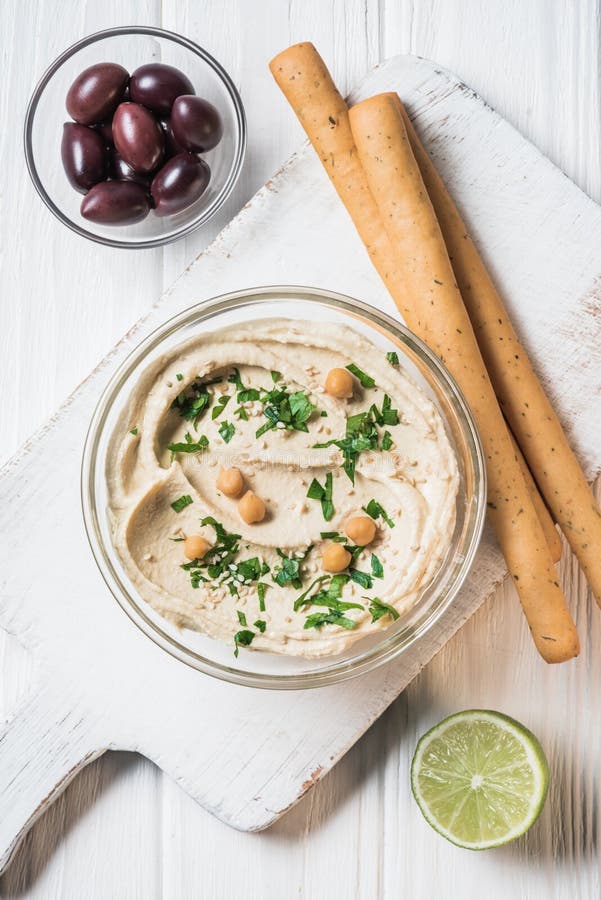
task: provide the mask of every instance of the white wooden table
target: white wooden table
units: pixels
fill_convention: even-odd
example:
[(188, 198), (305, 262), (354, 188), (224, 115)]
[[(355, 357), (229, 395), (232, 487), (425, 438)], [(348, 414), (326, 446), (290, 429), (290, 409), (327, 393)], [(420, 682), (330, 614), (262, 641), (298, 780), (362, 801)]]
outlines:
[[(538, 146), (593, 198), (601, 202), (600, 140), (599, 0), (309, 0), (106, 0), (5, 0), (0, 9), (3, 81), (0, 140), (2, 302), (0, 306), (0, 457), (7, 458), (160, 294), (301, 141), (300, 131), (267, 73), (266, 62), (292, 40), (313, 39), (343, 89), (351, 87), (373, 63), (403, 51), (428, 56), (456, 73)], [(420, 897), (597, 900), (601, 892), (597, 842), (598, 779), (601, 711), (599, 699), (601, 616), (591, 604), (573, 566), (563, 574), (584, 643), (579, 663), (554, 669), (544, 667), (532, 647), (511, 589), (506, 586), (456, 637), (325, 780), (271, 830), (258, 835), (235, 833), (200, 809), (150, 763), (129, 754), (110, 754), (88, 767), (32, 830), (0, 885), (0, 897), (70, 898), (243, 898), (253, 900)], [(67, 44), (98, 28), (130, 23), (156, 24), (190, 35), (222, 61), (241, 90), (249, 121), (249, 151), (245, 172), (233, 197), (207, 230), (163, 251), (128, 253), (89, 245), (59, 226), (38, 200), (27, 178), (21, 148), (21, 124), (27, 97), (38, 74)], [(541, 821), (527, 837), (507, 848), (478, 855), (460, 851), (437, 837), (422, 820), (409, 794), (408, 766), (417, 737), (433, 722), (456, 709), (475, 706), (496, 707), (524, 721), (541, 737), (553, 765), (552, 791)], [(17, 643), (0, 631), (0, 717), (8, 714), (31, 684), (31, 663)]]

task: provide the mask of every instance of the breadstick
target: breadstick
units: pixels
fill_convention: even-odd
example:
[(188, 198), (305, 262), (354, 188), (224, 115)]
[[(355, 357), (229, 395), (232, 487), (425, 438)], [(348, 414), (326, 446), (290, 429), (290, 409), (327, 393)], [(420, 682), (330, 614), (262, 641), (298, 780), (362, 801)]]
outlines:
[(292, 107), (321, 161), (333, 185), (350, 215), (353, 222), (379, 275), (384, 281), (393, 297), (402, 296), (402, 282), (389, 239), (382, 225), (379, 212), (371, 194), (361, 165), (358, 158), (349, 122), (347, 105), (334, 84), (325, 64), (312, 43), (304, 42), (292, 46), (278, 55), (270, 62), (270, 69), (276, 81)]
[(500, 404), (542, 494), (580, 563), (597, 601), (601, 606), (601, 512), (557, 417), (540, 383), (512, 325), (502, 301), (454, 203), (428, 154), (423, 147), (397, 95), (392, 94), (401, 113), (412, 149), (440, 225), (460, 291), (472, 323), (481, 352)]
[(488, 481), (488, 504), (491, 519), (516, 586), (538, 650), (547, 661), (560, 661), (571, 658), (578, 652), (578, 637), (559, 584), (544, 534), (514, 453), (508, 431), (485, 368), (471, 324), (460, 294), (439, 225), (412, 151), (402, 119), (390, 95), (379, 95), (356, 105), (349, 110), (350, 125), (367, 181), (398, 259), (404, 282), (402, 309), (407, 324), (422, 337), (444, 362), (454, 376), (466, 397), (478, 426), (486, 458)]
[[(371, 259), (406, 320), (415, 318), (405, 300), (405, 284), (398, 265), (399, 261), (382, 223), (379, 211), (371, 194), (363, 168), (360, 164), (350, 126), (346, 104), (336, 89), (325, 65), (312, 44), (304, 43), (293, 46), (276, 57), (269, 65), (272, 73), (297, 115), (353, 221)], [(579, 651), (578, 638), (557, 583), (541, 527), (527, 496), (523, 505), (527, 519), (535, 520), (535, 552), (527, 552), (532, 543), (524, 537), (529, 529), (505, 514), (508, 508), (516, 505), (512, 483), (508, 495), (493, 512), (502, 545), (511, 541), (514, 551), (508, 561), (512, 574), (517, 577), (516, 583), (538, 650), (548, 662), (558, 662), (575, 656)], [(521, 496), (527, 492), (513, 455), (509, 452), (509, 458), (514, 460), (514, 476)], [(503, 423), (503, 434), (508, 434)], [(493, 396), (493, 405), (498, 408)]]
[(562, 545), (560, 536), (547, 507), (540, 494), (532, 475), (512, 434), (509, 432), (511, 443), (530, 497), (544, 532), (551, 556), (554, 563), (560, 562), (562, 553)]

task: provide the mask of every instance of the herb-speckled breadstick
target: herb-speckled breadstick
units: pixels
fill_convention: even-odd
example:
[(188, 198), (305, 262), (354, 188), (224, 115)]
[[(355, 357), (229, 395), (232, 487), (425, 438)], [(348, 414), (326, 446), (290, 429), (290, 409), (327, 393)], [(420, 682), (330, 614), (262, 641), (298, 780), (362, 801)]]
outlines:
[(442, 231), (458, 284), (499, 402), (546, 501), (580, 563), (594, 594), (601, 606), (601, 513), (577, 460), (569, 445), (560, 423), (536, 375), (526, 352), (520, 342), (501, 299), (454, 203), (428, 154), (423, 147), (397, 95), (392, 93), (401, 112), (410, 142)]
[(401, 295), (394, 298), (409, 326), (421, 336), (445, 363), (460, 385), (475, 417), (483, 444), (487, 468), (489, 513), (531, 629), (538, 650), (548, 662), (561, 662), (577, 654), (579, 647), (577, 633), (558, 582), (548, 545), (514, 452), (509, 434), (477, 344), (470, 320), (462, 300), (440, 228), (408, 139), (404, 124), (393, 98), (385, 93), (361, 102), (348, 111), (351, 129), (368, 184), (391, 242), (404, 285)]

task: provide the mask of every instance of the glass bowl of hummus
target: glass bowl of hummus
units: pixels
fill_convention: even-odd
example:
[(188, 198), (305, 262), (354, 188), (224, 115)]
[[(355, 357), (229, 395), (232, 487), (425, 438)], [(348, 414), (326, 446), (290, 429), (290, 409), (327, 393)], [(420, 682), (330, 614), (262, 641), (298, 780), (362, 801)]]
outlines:
[(396, 658), (423, 637), (452, 604), (472, 564), (482, 532), (486, 503), (486, 479), (482, 450), (472, 415), (452, 377), (425, 344), (390, 316), (358, 300), (322, 289), (277, 286), (237, 292), (188, 308), (152, 333), (131, 353), (111, 379), (93, 415), (83, 454), (82, 491), (84, 520), (91, 547), (103, 578), (125, 612), (148, 637), (176, 658), (202, 672), (230, 682), (271, 689), (300, 689), (332, 684), (367, 672)]

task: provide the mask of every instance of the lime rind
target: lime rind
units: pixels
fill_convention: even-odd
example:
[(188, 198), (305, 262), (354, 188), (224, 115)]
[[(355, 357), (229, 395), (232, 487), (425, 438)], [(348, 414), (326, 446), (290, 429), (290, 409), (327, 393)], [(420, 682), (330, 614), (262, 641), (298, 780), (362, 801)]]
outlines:
[(506, 715), (489, 710), (468, 710), (450, 716), (428, 731), (418, 742), (411, 766), (411, 783), (413, 794), (424, 817), (437, 832), (454, 844), (466, 849), (481, 850), (503, 845), (524, 834), (538, 818), (546, 799), (549, 773), (546, 757), (536, 737), (520, 723)]

